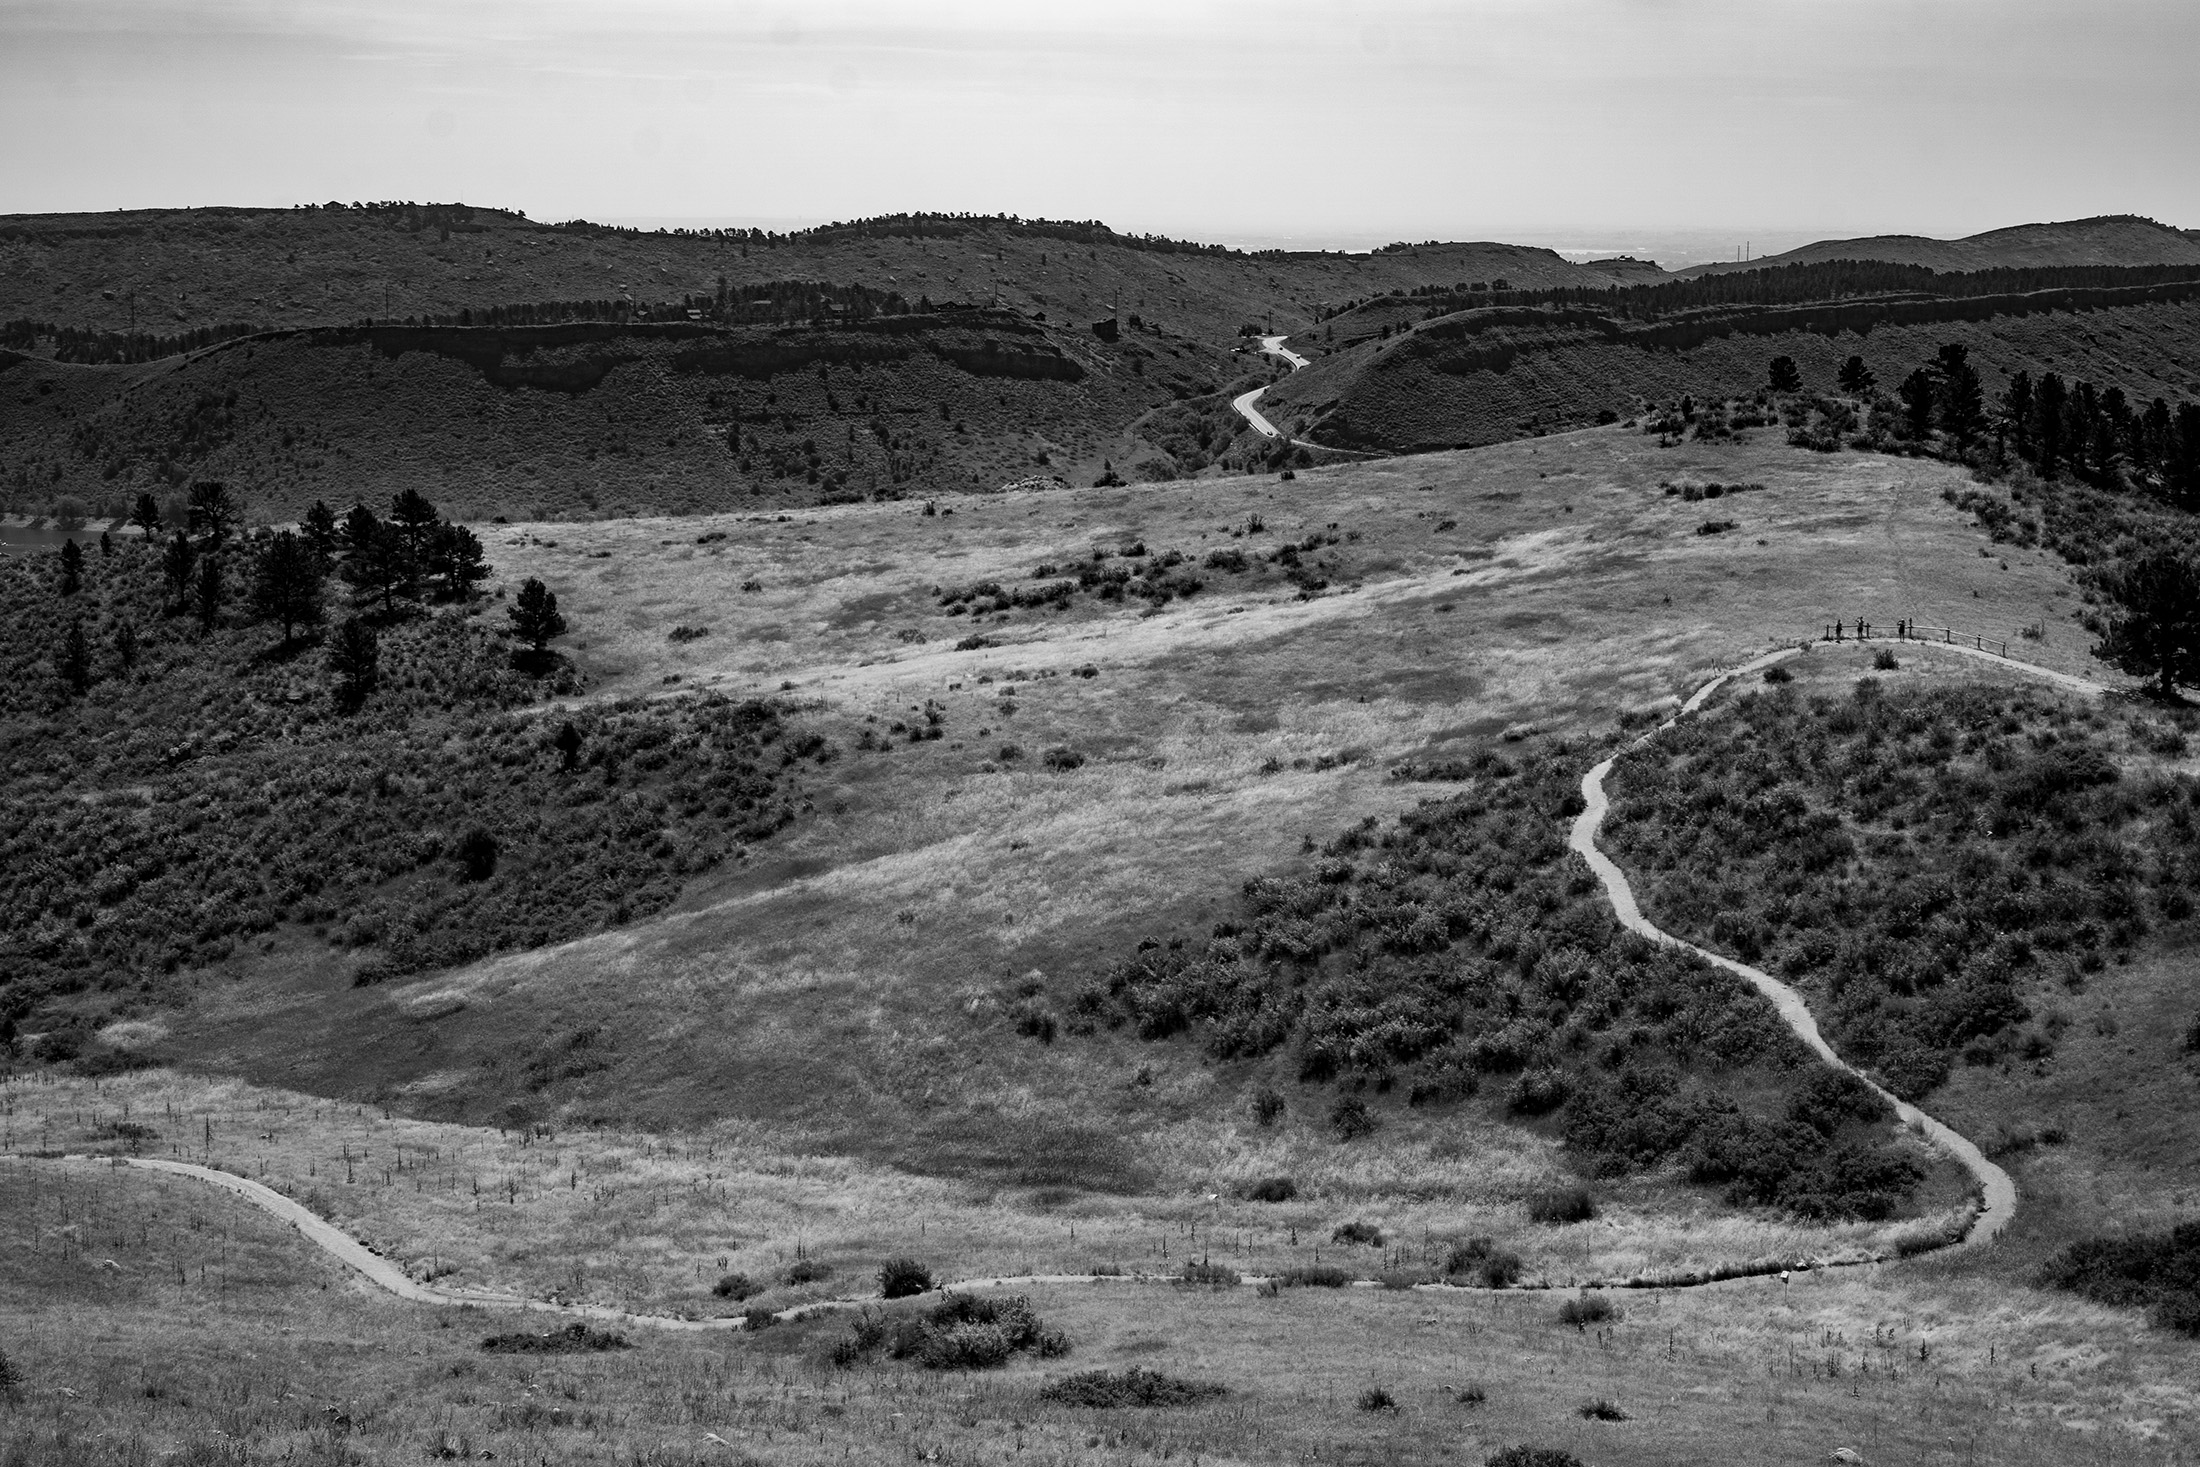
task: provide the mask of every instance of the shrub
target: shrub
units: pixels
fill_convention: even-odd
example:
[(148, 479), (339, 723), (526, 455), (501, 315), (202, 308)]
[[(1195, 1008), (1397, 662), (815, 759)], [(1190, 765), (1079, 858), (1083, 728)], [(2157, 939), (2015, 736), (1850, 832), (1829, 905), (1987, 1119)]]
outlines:
[(1539, 1448), (1522, 1445), (1515, 1445), (1503, 1449), (1486, 1459), (1485, 1467), (1582, 1467), (1580, 1461), (1570, 1453), (1554, 1448)]
[(1006, 1333), (1000, 1326), (989, 1323), (963, 1322), (936, 1330), (928, 1337), (918, 1356), (921, 1364), (930, 1369), (988, 1369), (1004, 1363), (1013, 1351)]
[(1881, 671), (1890, 671), (1899, 670), (1901, 664), (1894, 652), (1890, 648), (1882, 647), (1875, 650), (1872, 661), (1873, 669)]
[(1487, 1393), (1483, 1387), (1475, 1383), (1470, 1383), (1454, 1392), (1454, 1399), (1457, 1403), (1470, 1409), (1478, 1408), (1487, 1402)]
[(1120, 1372), (1099, 1370), (1084, 1372), (1049, 1382), (1039, 1392), (1040, 1399), (1051, 1404), (1094, 1409), (1131, 1408), (1158, 1408), (1197, 1404), (1227, 1395), (1227, 1388), (1217, 1384), (1173, 1378), (1154, 1371), (1134, 1367)]
[(755, 1284), (746, 1273), (735, 1272), (721, 1276), (713, 1286), (712, 1293), (717, 1297), (741, 1301), (761, 1292), (761, 1286)]
[(1448, 1254), (1444, 1270), (1447, 1277), (1470, 1276), (1478, 1278), (1485, 1288), (1507, 1288), (1517, 1282), (1523, 1270), (1523, 1262), (1517, 1254), (1498, 1247), (1488, 1237), (1475, 1237), (1454, 1245)]
[(1558, 1318), (1561, 1323), (1584, 1329), (1589, 1325), (1618, 1319), (1618, 1312), (1607, 1297), (1601, 1293), (1584, 1290), (1579, 1297), (1565, 1302), (1561, 1307)]
[(1278, 1276), (1278, 1282), (1285, 1287), (1308, 1287), (1343, 1288), (1351, 1281), (1351, 1275), (1341, 1267), (1325, 1264), (1295, 1266)]
[(1578, 1187), (1549, 1190), (1538, 1194), (1529, 1202), (1529, 1214), (1532, 1221), (1548, 1225), (1565, 1225), (1588, 1221), (1596, 1215), (1594, 1203), (1587, 1189)]
[(1347, 1094), (1339, 1097), (1332, 1107), (1329, 1118), (1331, 1127), (1340, 1140), (1349, 1141), (1365, 1136), (1377, 1129), (1378, 1123), (1365, 1101), (1358, 1096)]
[(1251, 1110), (1257, 1124), (1265, 1128), (1273, 1125), (1285, 1113), (1286, 1105), (1283, 1097), (1272, 1088), (1264, 1085), (1255, 1090), (1251, 1100)]
[(1596, 1398), (1577, 1407), (1577, 1414), (1585, 1419), (1612, 1422), (1631, 1420), (1630, 1415), (1619, 1406), (1605, 1398)]
[(1506, 1090), (1507, 1112), (1517, 1115), (1535, 1116), (1546, 1114), (1564, 1104), (1572, 1088), (1565, 1072), (1555, 1067), (1544, 1067), (1524, 1072), (1518, 1076)]
[(0, 1352), (0, 1394), (11, 1393), (22, 1386), (25, 1378), (19, 1365), (4, 1352)]
[(2167, 1233), (2091, 1239), (2072, 1244), (2048, 1263), (2040, 1281), (2047, 1286), (2069, 1290), (2100, 1303), (2121, 1307), (2148, 1306), (2155, 1325), (2200, 1338), (2200, 1221), (2179, 1225)]
[(1762, 678), (1766, 684), (1779, 685), (1792, 683), (1794, 675), (1783, 665), (1775, 664), (1763, 669)]
[(821, 1261), (804, 1258), (791, 1266), (786, 1275), (786, 1282), (791, 1285), (800, 1285), (823, 1281), (831, 1276), (832, 1269)]
[(1254, 1181), (1246, 1190), (1245, 1195), (1248, 1200), (1267, 1203), (1279, 1203), (1293, 1200), (1298, 1195), (1294, 1179), (1289, 1176), (1273, 1176)]
[(1353, 1221), (1337, 1226), (1332, 1233), (1331, 1242), (1356, 1246), (1383, 1247), (1384, 1236), (1379, 1226), (1361, 1221)]
[(754, 1304), (743, 1310), (740, 1315), (744, 1329), (751, 1332), (758, 1331), (776, 1326), (780, 1322), (776, 1311), (768, 1305)]
[(538, 1333), (521, 1331), (489, 1336), (482, 1341), (480, 1348), (486, 1352), (510, 1354), (561, 1354), (598, 1353), (632, 1348), (625, 1336), (613, 1332), (597, 1330), (580, 1323), (573, 1323), (560, 1330)]
[(478, 882), (488, 880), (495, 873), (499, 852), (499, 844), (495, 836), (483, 827), (475, 826), (462, 837), (457, 848), (457, 855), (468, 880)]
[(1370, 1387), (1362, 1392), (1357, 1399), (1358, 1409), (1366, 1412), (1397, 1410), (1396, 1400), (1387, 1389), (1380, 1387)]
[(1081, 767), (1086, 761), (1086, 756), (1081, 752), (1066, 746), (1058, 746), (1046, 750), (1041, 759), (1047, 768), (1060, 772), (1067, 772)]
[(1227, 1265), (1208, 1262), (1192, 1262), (1185, 1265), (1180, 1275), (1181, 1283), (1220, 1289), (1236, 1287), (1240, 1282), (1240, 1273)]
[(916, 1260), (904, 1257), (887, 1260), (879, 1269), (878, 1278), (882, 1299), (895, 1299), (914, 1296), (930, 1291), (934, 1286), (933, 1278), (928, 1268)]

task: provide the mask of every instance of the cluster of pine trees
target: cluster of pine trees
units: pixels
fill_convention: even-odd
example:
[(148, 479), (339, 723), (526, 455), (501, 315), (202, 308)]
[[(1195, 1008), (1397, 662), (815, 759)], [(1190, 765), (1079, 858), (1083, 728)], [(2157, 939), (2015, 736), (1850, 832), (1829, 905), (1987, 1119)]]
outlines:
[[(478, 538), (466, 526), (445, 520), (427, 497), (412, 489), (395, 495), (387, 519), (358, 504), (340, 519), (325, 502), (316, 502), (298, 527), (233, 539), (243, 507), (224, 483), (204, 480), (189, 489), (187, 524), (171, 527), (151, 493), (139, 493), (129, 519), (159, 551), (160, 570), (169, 594), (168, 614), (194, 614), (209, 633), (239, 606), (251, 619), (281, 626), (283, 649), (325, 621), (327, 583), (335, 578), (352, 588), (356, 606), (328, 638), (328, 662), (340, 703), (355, 708), (373, 691), (378, 679), (376, 615), (385, 623), (400, 614), (400, 600), (468, 601), (491, 572)], [(530, 577), (511, 609), (512, 631), (540, 660), (545, 644), (566, 629), (553, 592)], [(82, 625), (71, 622), (53, 663), (63, 683), (78, 696), (89, 690), (93, 663)], [(61, 550), (60, 595), (72, 596), (81, 584), (82, 551), (72, 539)], [(136, 633), (124, 623), (115, 635), (132, 644)], [(120, 665), (129, 667), (128, 646), (117, 646)]]

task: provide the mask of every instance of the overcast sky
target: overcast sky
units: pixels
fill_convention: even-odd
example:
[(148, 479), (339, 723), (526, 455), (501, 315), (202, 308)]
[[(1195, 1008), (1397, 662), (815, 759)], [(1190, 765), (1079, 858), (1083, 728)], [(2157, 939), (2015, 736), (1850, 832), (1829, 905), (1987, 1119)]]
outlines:
[(1103, 219), (1118, 228), (1207, 238), (1620, 240), (1631, 231), (1720, 230), (1778, 241), (1887, 231), (1951, 235), (2038, 219), (2130, 211), (2200, 228), (2200, 84), (2200, 4), (1746, 0), (1364, 0), (1351, 4), (994, 0), (751, 5), (695, 0), (0, 0), (0, 212), (395, 198), (500, 204), (544, 218), (815, 220), (924, 209)]

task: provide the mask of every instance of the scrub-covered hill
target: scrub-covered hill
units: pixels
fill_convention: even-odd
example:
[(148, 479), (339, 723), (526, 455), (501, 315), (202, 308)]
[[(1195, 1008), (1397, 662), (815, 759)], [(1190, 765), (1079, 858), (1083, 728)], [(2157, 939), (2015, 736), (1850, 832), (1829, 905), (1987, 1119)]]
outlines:
[(1913, 264), (1944, 271), (2087, 265), (2200, 264), (2200, 242), (2191, 231), (2181, 231), (2138, 216), (2114, 215), (2071, 221), (2015, 225), (1949, 241), (1914, 235), (1888, 235), (1814, 242), (1791, 251), (1746, 262), (1709, 264), (1682, 271), (1684, 275), (1716, 274), (1787, 264), (1849, 259)]

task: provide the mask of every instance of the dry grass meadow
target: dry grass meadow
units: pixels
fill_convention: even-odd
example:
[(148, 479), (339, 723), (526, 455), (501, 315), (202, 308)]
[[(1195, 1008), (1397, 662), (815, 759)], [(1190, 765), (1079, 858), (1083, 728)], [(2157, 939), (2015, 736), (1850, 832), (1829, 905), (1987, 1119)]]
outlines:
[[(1401, 761), (1457, 758), (1501, 736), (1600, 748), (1717, 669), (1841, 619), (1946, 624), (2017, 643), (2043, 664), (2098, 677), (2061, 564), (2001, 551), (1940, 496), (1963, 479), (1945, 464), (1742, 444), (1669, 448), (1616, 429), (1276, 477), (849, 506), (788, 515), (493, 527), (484, 537), (505, 584), (538, 574), (557, 591), (596, 696), (680, 696), (694, 687), (795, 699), (840, 748), (811, 814), (754, 862), (705, 875), (665, 917), (562, 946), (373, 988), (338, 987), (307, 944), (276, 940), (180, 1010), (111, 1036), (168, 1064), (100, 1081), (21, 1073), (0, 1082), (1, 1180), (5, 1348), (27, 1373), (0, 1423), (0, 1461), (393, 1462), (492, 1450), (500, 1461), (1476, 1461), (1512, 1441), (1563, 1447), (1589, 1463), (1808, 1462), (1848, 1446), (1870, 1463), (2188, 1461), (2200, 1351), (2124, 1314), (2037, 1292), (1987, 1254), (1620, 1298), (1623, 1320), (1585, 1333), (1556, 1323), (1559, 1296), (1382, 1289), (1207, 1290), (1128, 1282), (1032, 1289), (1075, 1353), (976, 1377), (828, 1363), (835, 1314), (749, 1336), (636, 1333), (634, 1350), (584, 1358), (482, 1356), (495, 1316), (377, 1298), (277, 1227), (179, 1179), (21, 1153), (129, 1151), (206, 1160), (273, 1183), (439, 1283), (701, 1315), (734, 1312), (709, 1286), (734, 1270), (771, 1285), (769, 1304), (862, 1292), (881, 1257), (913, 1253), (950, 1278), (1226, 1263), (1249, 1274), (1315, 1261), (1416, 1277), (1457, 1237), (1497, 1236), (1548, 1284), (1758, 1258), (1879, 1252), (1961, 1200), (1943, 1174), (1911, 1221), (1821, 1229), (1727, 1210), (1669, 1178), (1601, 1184), (1595, 1221), (1553, 1229), (1527, 1221), (1525, 1199), (1569, 1175), (1553, 1131), (1506, 1123), (1492, 1099), (1418, 1110), (1381, 1100), (1376, 1135), (1340, 1143), (1282, 1061), (1227, 1063), (1111, 1030), (1041, 1043), (1013, 1027), (1020, 994), (1065, 996), (1142, 938), (1205, 932), (1250, 876), (1291, 868), (1312, 841), (1447, 789), (1391, 779)], [(1103, 550), (1264, 553), (1314, 535), (1309, 593), (1277, 571), (1195, 570), (1203, 589), (1156, 610), (1079, 594), (1065, 610), (948, 616), (934, 588), (1020, 583)], [(1044, 1377), (1130, 1363), (1229, 1385), (1217, 1403), (1166, 1411), (1071, 1411), (1036, 1398)], [(1239, 1201), (1242, 1183), (1288, 1173), (1301, 1193), (1289, 1204)], [(1267, 1083), (1289, 1100), (1273, 1130), (1253, 1125), (1246, 1100)], [(1662, 485), (1760, 485), (1710, 504), (1663, 493)], [(1382, 1249), (1330, 1242), (1352, 1220), (1381, 1226)], [(834, 1269), (822, 1283), (780, 1283), (799, 1255)], [(1579, 1415), (1601, 1397), (1629, 1420)], [(1378, 1385), (1397, 1408), (1358, 1409)]]

